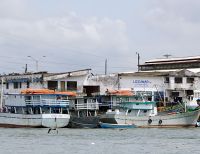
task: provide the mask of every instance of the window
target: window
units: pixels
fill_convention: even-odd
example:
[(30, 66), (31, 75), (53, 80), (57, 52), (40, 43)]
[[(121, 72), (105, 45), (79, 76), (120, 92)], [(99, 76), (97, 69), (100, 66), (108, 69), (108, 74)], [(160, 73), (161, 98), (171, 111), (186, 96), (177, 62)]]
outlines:
[(6, 89), (9, 89), (9, 83), (7, 81), (6, 85)]
[(58, 88), (58, 82), (56, 81), (48, 81), (48, 89), (54, 90)]
[(22, 88), (22, 83), (20, 82), (13, 82), (13, 85), (14, 89)]
[(187, 83), (193, 83), (194, 82), (194, 78), (188, 77), (187, 79)]
[(32, 99), (33, 100), (37, 101), (40, 100), (40, 96), (33, 96)]
[(18, 82), (14, 82), (13, 85), (14, 89), (18, 89)]
[(30, 82), (27, 82), (27, 88), (30, 88)]
[(163, 82), (168, 83), (169, 83), (169, 77), (165, 77), (165, 81)]
[(67, 84), (67, 90), (69, 90), (76, 91), (77, 89), (77, 82), (75, 81), (68, 81)]
[(175, 77), (175, 83), (182, 83), (182, 78), (180, 77)]
[(116, 101), (119, 102), (120, 102), (120, 98), (118, 97), (116, 97)]
[(31, 100), (31, 96), (25, 96), (25, 101), (30, 101)]

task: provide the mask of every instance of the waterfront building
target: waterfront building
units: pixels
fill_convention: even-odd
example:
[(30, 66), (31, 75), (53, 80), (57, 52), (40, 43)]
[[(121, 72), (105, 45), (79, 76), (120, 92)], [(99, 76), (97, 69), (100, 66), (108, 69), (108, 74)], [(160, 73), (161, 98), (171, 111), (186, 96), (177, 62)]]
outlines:
[[(72, 91), (79, 92), (83, 91), (82, 82), (84, 82), (90, 72), (91, 69), (87, 69), (83, 70), (80, 70), (71, 72), (55, 73), (42, 72), (30, 73), (26, 73), (22, 74), (14, 73), (6, 75), (0, 76), (0, 78), (4, 78), (3, 89), (4, 87), (4, 93), (20, 93), (22, 89), (23, 90), (28, 88), (35, 89), (41, 89), (45, 88), (58, 91), (63, 91), (67, 90)], [(2, 83), (0, 86), (1, 87)]]
[[(139, 65), (140, 71), (136, 72), (121, 72), (104, 75), (94, 75), (91, 71), (91, 69), (86, 69), (68, 72), (56, 73), (39, 72), (35, 73), (15, 74), (16, 73), (5, 75), (0, 77), (4, 77), (4, 93), (18, 93), (22, 90), (27, 88), (38, 89), (46, 88), (51, 89), (58, 91), (72, 91), (76, 92), (80, 96), (100, 96), (106, 98), (107, 93), (105, 92), (108, 90), (131, 90), (137, 92), (144, 92), (150, 95), (152, 101), (161, 101), (165, 104), (169, 102), (173, 102), (182, 101), (188, 98), (193, 95), (193, 91), (200, 88), (200, 73), (197, 72), (199, 68), (198, 67), (199, 57), (190, 57), (186, 58), (174, 58), (151, 60), (144, 63), (146, 64)], [(101, 100), (99, 101), (106, 102), (106, 100)], [(188, 67), (186, 70), (186, 66)]]
[(184, 57), (174, 58), (156, 59), (147, 61), (143, 64), (139, 65), (139, 71), (142, 72), (147, 72), (152, 73), (159, 72), (166, 73), (163, 76), (164, 81), (163, 85), (165, 88), (166, 101), (183, 101), (183, 99), (187, 99), (194, 94), (194, 90), (200, 89), (200, 56), (194, 56), (192, 57)]
[(146, 61), (144, 64), (140, 64), (139, 67), (139, 71), (158, 71), (168, 70), (166, 71), (181, 69), (189, 69), (194, 72), (200, 72), (200, 56), (193, 56), (189, 57), (185, 57), (167, 58), (162, 58), (150, 60)]

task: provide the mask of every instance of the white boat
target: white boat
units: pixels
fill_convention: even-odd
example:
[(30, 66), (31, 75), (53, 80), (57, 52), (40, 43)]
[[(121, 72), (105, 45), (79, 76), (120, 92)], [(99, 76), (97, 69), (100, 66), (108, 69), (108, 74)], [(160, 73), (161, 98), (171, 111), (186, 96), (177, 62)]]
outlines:
[(200, 114), (200, 110), (193, 110), (186, 112), (181, 112), (183, 113), (178, 112), (164, 113), (158, 113), (157, 110), (156, 103), (152, 101), (145, 101), (143, 97), (140, 101), (139, 96), (135, 96), (135, 100), (134, 101), (134, 95), (133, 97), (129, 97), (129, 101), (121, 101), (119, 104), (119, 108), (114, 110), (108, 110), (105, 114), (101, 116), (100, 121), (104, 123), (122, 124), (126, 123), (127, 124), (133, 124), (137, 126), (138, 127), (190, 127), (190, 126), (194, 127), (196, 124)]
[(67, 126), (69, 122), (70, 117), (68, 109), (69, 107), (69, 103), (68, 96), (70, 96), (66, 93), (59, 92), (55, 92), (50, 90), (39, 89), (37, 90), (28, 90), (19, 94), (8, 94), (4, 95), (5, 99), (5, 103), (1, 112), (0, 113), (0, 126), (7, 127), (46, 127), (54, 129)]

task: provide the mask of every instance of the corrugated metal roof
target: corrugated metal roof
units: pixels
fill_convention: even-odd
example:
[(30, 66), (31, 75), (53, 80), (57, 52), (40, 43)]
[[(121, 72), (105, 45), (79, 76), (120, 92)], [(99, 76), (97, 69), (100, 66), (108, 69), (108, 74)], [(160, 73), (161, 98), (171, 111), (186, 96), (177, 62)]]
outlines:
[(180, 57), (168, 58), (164, 58), (149, 60), (144, 63), (156, 63), (167, 62), (174, 61), (172, 62), (177, 61), (196, 61), (200, 60), (200, 56), (192, 56), (188, 57)]

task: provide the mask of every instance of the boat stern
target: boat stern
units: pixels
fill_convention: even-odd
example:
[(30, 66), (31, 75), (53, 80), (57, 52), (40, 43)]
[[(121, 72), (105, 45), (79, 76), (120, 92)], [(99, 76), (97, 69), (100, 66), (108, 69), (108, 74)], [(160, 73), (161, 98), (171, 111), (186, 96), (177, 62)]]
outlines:
[(43, 127), (52, 128), (52, 129), (65, 127), (67, 126), (69, 122), (70, 116), (69, 114), (42, 114), (42, 125)]

